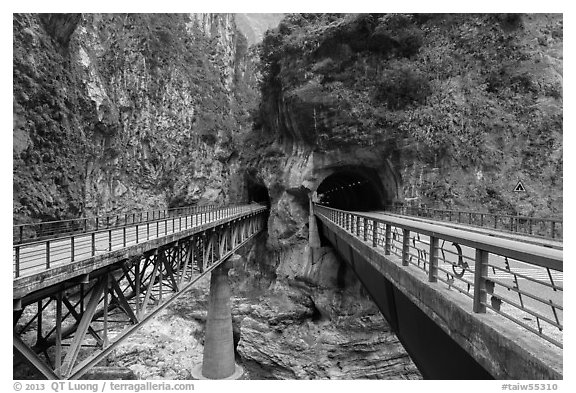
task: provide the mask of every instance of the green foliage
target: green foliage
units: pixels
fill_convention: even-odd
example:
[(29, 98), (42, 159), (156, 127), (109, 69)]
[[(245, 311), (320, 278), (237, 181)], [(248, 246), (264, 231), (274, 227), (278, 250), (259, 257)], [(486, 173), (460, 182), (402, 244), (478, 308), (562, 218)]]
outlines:
[(427, 97), (430, 93), (430, 87), (427, 78), (420, 72), (416, 69), (413, 69), (410, 64), (396, 62), (390, 64), (390, 68), (383, 71), (379, 76), (379, 80), (376, 85), (374, 91), (374, 99), (383, 104), (390, 110), (400, 110), (412, 105), (421, 105), (425, 103)]
[(82, 183), (73, 181), (83, 175), (83, 169), (77, 165), (77, 157), (85, 157), (88, 150), (79, 122), (71, 114), (75, 112), (82, 112), (89, 116), (92, 110), (86, 101), (73, 87), (77, 82), (75, 74), (68, 67), (69, 61), (60, 49), (58, 42), (38, 35), (39, 27), (33, 16), (28, 14), (14, 14), (13, 64), (14, 134), (26, 135), (29, 139), (20, 152), (14, 150), (13, 161), (14, 221), (44, 218), (49, 219), (67, 218), (82, 211)]
[[(531, 176), (546, 184), (557, 183), (561, 179), (562, 91), (561, 67), (562, 39), (562, 16), (503, 14), (415, 14), (372, 14), (350, 15), (304, 14), (288, 16), (278, 29), (270, 32), (261, 46), (263, 111), (264, 129), (279, 134), (281, 138), (299, 139), (321, 150), (348, 145), (376, 145), (387, 151), (399, 151), (404, 160), (414, 160), (435, 168), (441, 160), (448, 167), (456, 166), (466, 173), (480, 168), (488, 173), (502, 171), (531, 171)], [(496, 205), (509, 207), (512, 203), (502, 195), (497, 195), (503, 202)], [(439, 188), (434, 195), (444, 198)]]
[[(70, 40), (70, 53), (63, 53), (45, 33), (35, 14), (14, 15), (14, 106), (19, 115), (16, 123), (23, 130), (14, 132), (20, 139), (14, 151), (14, 202), (15, 220), (60, 219), (83, 214), (85, 200), (93, 203), (93, 209), (109, 209), (117, 203), (128, 209), (147, 203), (173, 198), (179, 202), (192, 203), (187, 194), (192, 181), (220, 168), (238, 149), (239, 135), (250, 128), (248, 109), (256, 106), (257, 93), (253, 81), (243, 77), (249, 54), (245, 38), (237, 36), (236, 71), (232, 86), (224, 86), (223, 69), (227, 71), (230, 65), (220, 58), (222, 48), (190, 22), (188, 15), (162, 14), (83, 14), (80, 30)], [(113, 192), (118, 181), (128, 188), (126, 194), (105, 196), (107, 206), (103, 206), (102, 186)], [(224, 179), (229, 168), (224, 166), (221, 173)]]

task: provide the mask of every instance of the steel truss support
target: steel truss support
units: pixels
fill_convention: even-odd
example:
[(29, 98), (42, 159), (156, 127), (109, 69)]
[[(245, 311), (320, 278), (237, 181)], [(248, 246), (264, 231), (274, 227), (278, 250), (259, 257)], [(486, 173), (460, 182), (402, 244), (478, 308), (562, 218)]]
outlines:
[(112, 352), (123, 340), (192, 287), (192, 285), (226, 260), (264, 228), (264, 213), (260, 212), (242, 217), (162, 246), (139, 257), (123, 261), (83, 276), (80, 281), (77, 276), (67, 285), (59, 285), (40, 295), (31, 294), (17, 302), (19, 306), (14, 308), (14, 349), (44, 377), (50, 379), (77, 379)]

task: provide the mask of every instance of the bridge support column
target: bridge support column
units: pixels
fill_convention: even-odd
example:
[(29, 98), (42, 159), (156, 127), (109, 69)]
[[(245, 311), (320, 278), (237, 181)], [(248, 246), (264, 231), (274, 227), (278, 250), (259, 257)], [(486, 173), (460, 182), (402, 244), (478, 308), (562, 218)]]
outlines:
[(313, 209), (313, 199), (316, 199), (314, 192), (309, 199), (309, 246), (312, 248), (319, 248), (321, 245), (318, 228), (315, 215)]
[(205, 341), (203, 356), (203, 363), (195, 367), (192, 372), (192, 376), (197, 379), (237, 379), (243, 374), (243, 369), (235, 364), (234, 357), (232, 322), (230, 302), (230, 287), (228, 279), (228, 272), (233, 266), (233, 261), (230, 259), (211, 271), (211, 276), (209, 302), (209, 306), (206, 326)]

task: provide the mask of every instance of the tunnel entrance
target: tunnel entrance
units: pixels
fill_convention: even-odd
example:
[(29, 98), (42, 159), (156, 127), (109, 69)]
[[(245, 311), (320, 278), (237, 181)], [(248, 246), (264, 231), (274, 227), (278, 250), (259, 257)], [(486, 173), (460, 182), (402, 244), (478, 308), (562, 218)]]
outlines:
[(255, 181), (249, 178), (247, 180), (247, 184), (248, 202), (251, 203), (253, 202), (265, 205), (270, 209), (271, 204), (269, 195), (268, 190), (263, 184), (255, 182)]
[(316, 191), (318, 198), (318, 202), (323, 205), (343, 210), (360, 211), (364, 211), (383, 210), (385, 205), (389, 202), (387, 194), (383, 188), (377, 172), (373, 168), (359, 167), (349, 167), (339, 169), (325, 178), (318, 187)]
[(268, 208), (264, 222), (264, 229), (263, 233), (267, 233), (268, 223), (268, 219), (270, 212), (271, 202), (268, 189), (261, 180), (252, 173), (247, 172), (245, 177), (246, 185), (247, 199), (248, 203), (256, 203), (264, 205)]

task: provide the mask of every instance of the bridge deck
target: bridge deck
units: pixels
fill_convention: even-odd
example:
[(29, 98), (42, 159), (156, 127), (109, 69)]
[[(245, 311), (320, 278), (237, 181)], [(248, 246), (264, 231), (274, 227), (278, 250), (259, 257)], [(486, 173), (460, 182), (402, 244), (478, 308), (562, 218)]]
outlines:
[(13, 260), (15, 277), (13, 281), (13, 299), (19, 299), (28, 294), (71, 279), (85, 275), (127, 258), (140, 256), (149, 251), (191, 235), (236, 219), (248, 213), (259, 211), (262, 206), (247, 206), (229, 208), (147, 222), (142, 224), (130, 225), (68, 236), (24, 244), (14, 246)]
[[(412, 323), (422, 323), (427, 329), (436, 330), (439, 326), (443, 332), (471, 355), (496, 378), (562, 378), (563, 284), (563, 253), (561, 249), (521, 241), (517, 239), (496, 237), (488, 232), (456, 227), (442, 223), (375, 212), (365, 213), (351, 212), (314, 205), (314, 213), (320, 218), (322, 231), (332, 245), (359, 276), (386, 315), (399, 330), (398, 335), (408, 342), (421, 342), (412, 346), (412, 350), (419, 351), (420, 345), (433, 345), (421, 337), (421, 329), (412, 328)], [(435, 372), (440, 372), (428, 354), (421, 354)], [(426, 317), (417, 316), (424, 313)]]
[[(246, 205), (229, 207), (184, 217), (171, 217), (155, 222), (145, 222), (146, 237), (137, 226), (114, 227), (106, 230), (79, 234), (66, 238), (45, 240), (46, 248), (40, 258), (18, 259), (19, 263), (32, 263), (26, 274), (14, 278), (13, 345), (19, 360), (25, 360), (37, 372), (50, 379), (77, 379), (107, 356), (130, 335), (187, 291), (197, 282), (251, 241), (264, 227), (266, 206)], [(38, 260), (50, 263), (55, 248), (62, 254), (58, 264), (35, 265)], [(83, 246), (89, 250), (79, 254), (77, 238), (87, 238), (91, 244)], [(39, 244), (23, 243), (13, 246), (19, 251), (33, 249)], [(98, 245), (104, 241), (109, 248), (98, 254)], [(106, 239), (99, 239), (102, 234), (107, 235)]]
[(563, 249), (563, 241), (536, 237), (514, 232), (507, 232), (486, 227), (482, 227), (456, 223), (452, 222), (414, 216), (409, 216), (387, 212), (388, 211), (376, 211), (372, 213), (381, 214), (382, 219), (387, 217), (385, 216), (404, 218), (418, 222), (422, 222), (439, 225), (446, 228), (452, 228), (487, 235), (493, 237), (518, 241), (561, 250)]

